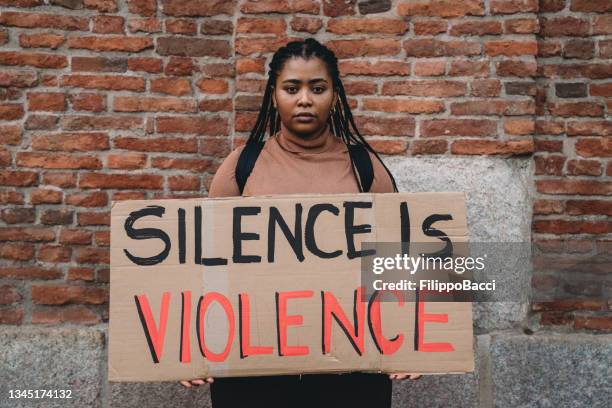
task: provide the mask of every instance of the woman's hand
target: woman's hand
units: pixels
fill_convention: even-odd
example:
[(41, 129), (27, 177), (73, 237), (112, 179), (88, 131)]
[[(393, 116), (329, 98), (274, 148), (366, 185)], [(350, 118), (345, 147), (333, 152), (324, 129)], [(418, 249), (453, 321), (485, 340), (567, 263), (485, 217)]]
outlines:
[(210, 384), (214, 382), (214, 378), (212, 377), (208, 377), (204, 379), (180, 380), (180, 384), (181, 384), (187, 388), (191, 388), (193, 384), (194, 385), (199, 385)]
[(421, 377), (422, 376), (421, 374), (411, 373), (394, 373), (389, 375), (390, 379), (395, 380), (401, 380), (408, 379), (415, 380)]

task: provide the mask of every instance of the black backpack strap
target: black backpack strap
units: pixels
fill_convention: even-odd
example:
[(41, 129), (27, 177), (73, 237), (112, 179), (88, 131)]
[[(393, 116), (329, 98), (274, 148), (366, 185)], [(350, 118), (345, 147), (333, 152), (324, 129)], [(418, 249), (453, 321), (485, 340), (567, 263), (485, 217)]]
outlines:
[(358, 144), (349, 144), (348, 147), (351, 158), (357, 169), (363, 192), (369, 192), (373, 182), (374, 176), (374, 171), (370, 155), (364, 145)]
[(255, 165), (255, 163), (264, 146), (264, 142), (247, 142), (239, 157), (236, 167), (235, 175), (241, 196), (242, 195), (246, 182), (252, 171)]

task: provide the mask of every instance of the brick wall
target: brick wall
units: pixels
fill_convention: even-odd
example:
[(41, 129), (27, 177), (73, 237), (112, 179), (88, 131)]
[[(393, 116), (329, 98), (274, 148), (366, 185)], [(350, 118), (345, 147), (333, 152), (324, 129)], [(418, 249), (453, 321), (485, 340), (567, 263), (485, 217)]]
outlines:
[(99, 324), (108, 318), (109, 215), (111, 200), (203, 196), (220, 161), (243, 139), (253, 125), (265, 83), (265, 70), (273, 51), (290, 39), (314, 36), (337, 52), (345, 85), (360, 129), (380, 152), (390, 155), (530, 155), (536, 163), (533, 233), (538, 252), (533, 285), (541, 293), (571, 300), (534, 304), (532, 309), (541, 323), (578, 330), (611, 330), (612, 323), (605, 299), (611, 288), (601, 283), (606, 269), (600, 254), (610, 252), (612, 176), (610, 125), (612, 26), (612, 1), (606, 0), (499, 0), (337, 1), (71, 0), (0, 0), (0, 202), (0, 324)]

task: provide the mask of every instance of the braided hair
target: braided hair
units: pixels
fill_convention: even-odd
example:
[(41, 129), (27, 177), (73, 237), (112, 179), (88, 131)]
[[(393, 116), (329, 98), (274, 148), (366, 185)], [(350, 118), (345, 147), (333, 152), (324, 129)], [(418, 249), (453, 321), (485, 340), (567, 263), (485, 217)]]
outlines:
[[(285, 62), (291, 58), (320, 58), (325, 64), (332, 78), (333, 86), (339, 95), (328, 121), (331, 132), (337, 137), (341, 138), (346, 145), (359, 144), (363, 146), (369, 151), (373, 153), (383, 166), (392, 180), (394, 191), (398, 191), (394, 177), (379, 156), (359, 132), (356, 125), (347, 100), (345, 90), (339, 75), (338, 62), (334, 52), (311, 37), (302, 41), (293, 41), (280, 48), (275, 52), (269, 65), (268, 78), (261, 107), (255, 124), (246, 143), (254, 143), (263, 142), (267, 127), (270, 137), (280, 131), (280, 116), (272, 101), (272, 95), (276, 82)], [(351, 156), (352, 169), (356, 179), (359, 180), (355, 169), (355, 164)], [(358, 181), (360, 191), (362, 191), (362, 184)]]

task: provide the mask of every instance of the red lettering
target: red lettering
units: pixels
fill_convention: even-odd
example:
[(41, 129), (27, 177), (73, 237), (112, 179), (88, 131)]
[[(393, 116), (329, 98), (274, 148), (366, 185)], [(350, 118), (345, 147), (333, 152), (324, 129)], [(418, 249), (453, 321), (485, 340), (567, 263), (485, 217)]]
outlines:
[(309, 355), (309, 346), (287, 346), (287, 327), (293, 325), (299, 325), (303, 324), (303, 315), (287, 315), (287, 300), (293, 298), (308, 298), (313, 296), (314, 291), (293, 291), (289, 292), (276, 292), (277, 323), (278, 351), (280, 356), (288, 356)]
[(146, 295), (139, 295), (135, 296), (135, 300), (140, 319), (142, 324), (152, 357), (152, 358), (155, 363), (159, 363), (162, 355), (166, 328), (170, 296), (170, 292), (163, 292), (160, 311), (160, 319), (159, 330), (156, 325)]
[(250, 346), (250, 310), (249, 295), (245, 293), (241, 293), (239, 296), (239, 328), (241, 359), (251, 355), (264, 354), (273, 354), (273, 346)]
[(451, 343), (444, 342), (434, 343), (424, 343), (424, 322), (447, 323), (448, 321), (448, 314), (439, 314), (425, 313), (424, 308), (425, 303), (424, 300), (425, 293), (430, 292), (436, 292), (434, 291), (427, 291), (423, 290), (418, 294), (417, 316), (418, 326), (417, 333), (418, 343), (417, 350), (424, 352), (451, 352), (455, 350)]
[(360, 355), (363, 355), (364, 349), (364, 330), (363, 325), (365, 314), (365, 303), (361, 299), (363, 288), (360, 287), (354, 291), (354, 307), (353, 305), (354, 327), (349, 321), (334, 295), (330, 292), (322, 291), (323, 322), (323, 354), (328, 354), (331, 349), (331, 337), (332, 331), (331, 327), (332, 317), (335, 319), (347, 336), (356, 352)]
[[(229, 354), (235, 333), (235, 322), (233, 309), (228, 299), (218, 292), (209, 292), (205, 296), (200, 297), (196, 319), (197, 332), (200, 351), (204, 357), (213, 362), (221, 362), (225, 360)], [(221, 306), (226, 314), (229, 326), (229, 330), (227, 342), (224, 350), (220, 353), (213, 353), (206, 347), (204, 325), (206, 312), (210, 304), (215, 301), (218, 302)]]
[(403, 343), (404, 337), (403, 333), (397, 334), (393, 339), (388, 339), (384, 337), (382, 330), (380, 299), (380, 294), (387, 292), (392, 293), (398, 300), (398, 307), (404, 307), (404, 298), (402, 292), (398, 291), (376, 291), (370, 299), (368, 307), (369, 325), (372, 336), (375, 344), (380, 353), (386, 355), (393, 354), (398, 351)]

